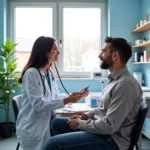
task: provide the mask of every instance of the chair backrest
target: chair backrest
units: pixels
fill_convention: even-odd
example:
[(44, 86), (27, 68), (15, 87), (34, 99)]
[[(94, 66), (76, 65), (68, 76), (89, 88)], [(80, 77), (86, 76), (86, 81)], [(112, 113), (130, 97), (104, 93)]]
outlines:
[(15, 120), (17, 120), (18, 112), (19, 114), (19, 109), (21, 106), (21, 100), (22, 96), (21, 95), (16, 95), (18, 96), (14, 96), (12, 99), (12, 104), (15, 117)]
[(131, 143), (128, 150), (133, 150), (137, 143), (139, 139), (141, 132), (144, 122), (144, 120), (145, 120), (148, 109), (148, 107), (146, 103), (141, 103), (140, 110), (139, 111), (138, 118), (136, 122), (134, 129), (133, 127), (132, 136), (130, 142)]

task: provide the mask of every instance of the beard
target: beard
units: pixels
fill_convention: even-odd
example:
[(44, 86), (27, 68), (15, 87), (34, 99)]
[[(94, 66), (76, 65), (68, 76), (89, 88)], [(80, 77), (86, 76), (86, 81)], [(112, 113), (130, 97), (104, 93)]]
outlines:
[(112, 60), (111, 55), (109, 57), (104, 60), (105, 59), (100, 59), (102, 60), (101, 65), (100, 64), (101, 69), (109, 69), (113, 64)]

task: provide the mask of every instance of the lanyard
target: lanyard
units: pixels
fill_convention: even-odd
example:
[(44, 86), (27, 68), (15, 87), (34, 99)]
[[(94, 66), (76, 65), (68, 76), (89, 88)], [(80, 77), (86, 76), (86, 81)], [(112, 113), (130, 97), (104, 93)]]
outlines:
[(49, 70), (46, 76), (46, 79), (49, 87), (51, 92), (51, 82), (49, 76)]
[[(40, 75), (43, 85), (44, 89), (44, 96), (46, 93), (46, 89), (44, 81), (41, 74), (40, 70), (38, 68), (38, 71)], [(51, 90), (51, 86), (49, 76), (49, 70), (51, 72), (52, 80), (52, 81), (55, 80), (55, 79), (51, 70), (49, 68), (48, 72), (48, 76), (49, 82), (48, 80), (49, 83), (48, 84), (50, 87), (50, 92)]]
[(46, 89), (45, 84), (42, 77), (40, 70), (38, 68), (38, 71), (42, 81), (44, 89), (44, 96), (46, 93)]

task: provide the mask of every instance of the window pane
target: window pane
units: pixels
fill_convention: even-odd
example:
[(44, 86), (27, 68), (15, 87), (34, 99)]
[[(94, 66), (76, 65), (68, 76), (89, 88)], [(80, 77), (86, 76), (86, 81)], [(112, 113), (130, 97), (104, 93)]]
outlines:
[(100, 33), (101, 25), (101, 12), (100, 8), (64, 8), (63, 11), (64, 18), (63, 23), (63, 27), (64, 53), (64, 71), (69, 71), (67, 72), (73, 71), (77, 72), (84, 71), (98, 71), (99, 69), (99, 61), (98, 57), (100, 50), (101, 44), (100, 46), (101, 36), (101, 31)]
[(15, 11), (15, 42), (18, 43), (19, 43), (16, 50), (17, 50), (16, 57), (17, 58), (19, 59), (17, 60), (18, 66), (17, 70), (21, 71), (27, 62), (28, 58), (29, 58), (32, 47), (34, 42), (37, 37), (42, 36), (51, 36), (53, 35), (52, 31), (53, 26), (52, 21), (52, 8), (33, 8), (29, 7), (31, 8), (16, 8)]

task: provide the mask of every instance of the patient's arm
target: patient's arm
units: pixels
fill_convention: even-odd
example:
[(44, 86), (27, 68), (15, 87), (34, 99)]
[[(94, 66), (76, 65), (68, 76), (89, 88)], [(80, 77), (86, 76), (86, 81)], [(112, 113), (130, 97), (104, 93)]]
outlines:
[(86, 120), (90, 119), (95, 120), (94, 117), (96, 114), (100, 112), (100, 110), (98, 106), (96, 109), (95, 107), (95, 109), (90, 111), (83, 114), (84, 115), (84, 119), (82, 120)]

